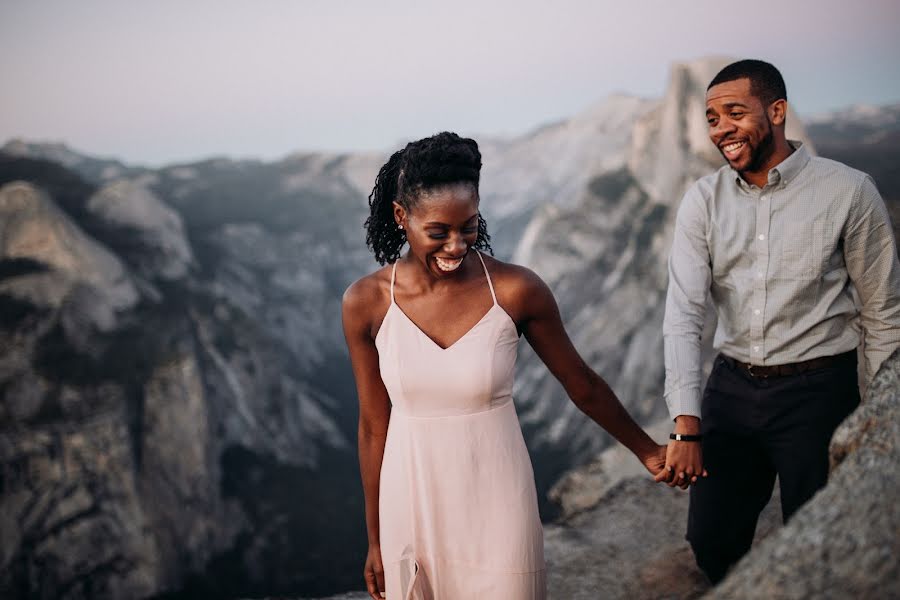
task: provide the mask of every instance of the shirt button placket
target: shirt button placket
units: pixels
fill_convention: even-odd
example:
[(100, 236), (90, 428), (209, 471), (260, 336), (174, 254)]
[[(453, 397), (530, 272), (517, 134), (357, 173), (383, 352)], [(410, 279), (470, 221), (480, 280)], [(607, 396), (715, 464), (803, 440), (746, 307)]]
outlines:
[(766, 280), (765, 275), (769, 268), (769, 256), (770, 242), (769, 238), (770, 216), (770, 195), (762, 192), (756, 199), (756, 237), (755, 242), (756, 252), (754, 252), (757, 276), (753, 286), (753, 293), (750, 304), (751, 309), (750, 322), (750, 338), (751, 362), (755, 364), (765, 364), (764, 309), (766, 298)]

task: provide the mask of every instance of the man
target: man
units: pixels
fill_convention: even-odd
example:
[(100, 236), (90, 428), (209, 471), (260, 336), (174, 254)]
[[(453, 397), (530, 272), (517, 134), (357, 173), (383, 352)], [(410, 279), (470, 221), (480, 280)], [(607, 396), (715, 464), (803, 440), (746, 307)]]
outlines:
[[(776, 67), (762, 61), (744, 60), (725, 67), (709, 84), (706, 100), (709, 136), (728, 163), (714, 174), (700, 179), (686, 193), (679, 208), (669, 266), (669, 282), (664, 329), (666, 376), (665, 397), (676, 427), (667, 457), (668, 484), (691, 488), (687, 536), (700, 567), (715, 584), (750, 547), (759, 514), (770, 498), (777, 474), (780, 485), (784, 521), (826, 484), (829, 442), (835, 428), (859, 404), (856, 351), (862, 336), (868, 378), (900, 343), (900, 266), (886, 208), (870, 176), (833, 161), (812, 156), (805, 146), (785, 138), (787, 103), (784, 82)], [(701, 400), (700, 337), (709, 293), (719, 318), (714, 345), (719, 352)], [(858, 293), (861, 307), (854, 305), (853, 289)]]

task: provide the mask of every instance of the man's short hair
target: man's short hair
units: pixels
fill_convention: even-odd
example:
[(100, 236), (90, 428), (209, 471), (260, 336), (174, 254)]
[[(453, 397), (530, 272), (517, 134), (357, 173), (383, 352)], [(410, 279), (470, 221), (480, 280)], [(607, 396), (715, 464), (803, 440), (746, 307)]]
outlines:
[(765, 107), (779, 99), (787, 100), (785, 83), (778, 69), (769, 63), (759, 60), (747, 59), (732, 63), (723, 68), (713, 79), (708, 86), (707, 91), (714, 86), (719, 84), (744, 78), (749, 78), (751, 87), (751, 93), (760, 99)]

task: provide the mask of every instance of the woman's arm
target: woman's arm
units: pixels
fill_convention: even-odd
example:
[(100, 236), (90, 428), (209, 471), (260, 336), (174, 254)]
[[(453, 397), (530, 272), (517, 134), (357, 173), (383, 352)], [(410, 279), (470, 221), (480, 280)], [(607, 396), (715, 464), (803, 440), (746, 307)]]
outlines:
[(342, 305), (342, 318), (346, 342), (348, 347), (357, 388), (359, 403), (358, 449), (361, 475), (365, 501), (365, 512), (369, 549), (364, 574), (369, 594), (377, 599), (384, 590), (383, 568), (380, 554), (379, 501), (379, 482), (390, 414), (390, 399), (380, 376), (377, 350), (375, 346), (372, 328), (374, 309), (380, 306), (377, 282), (371, 279), (363, 279), (352, 285), (344, 294)]
[(509, 266), (514, 269), (515, 275), (511, 289), (518, 327), (542, 361), (560, 382), (575, 405), (635, 454), (654, 476), (660, 475), (665, 465), (665, 446), (658, 445), (636, 424), (606, 382), (585, 363), (574, 347), (563, 326), (556, 301), (547, 285), (535, 274), (527, 269)]

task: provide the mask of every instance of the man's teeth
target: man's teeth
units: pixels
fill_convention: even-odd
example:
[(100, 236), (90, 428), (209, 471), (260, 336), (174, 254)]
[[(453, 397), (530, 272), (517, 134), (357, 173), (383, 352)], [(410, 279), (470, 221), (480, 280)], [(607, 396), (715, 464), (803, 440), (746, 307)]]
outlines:
[(462, 258), (451, 260), (435, 257), (436, 262), (439, 268), (443, 271), (447, 272), (456, 270), (462, 263), (463, 259)]
[(727, 152), (733, 152), (737, 150), (743, 146), (745, 142), (734, 142), (732, 143), (724, 146), (723, 149)]

